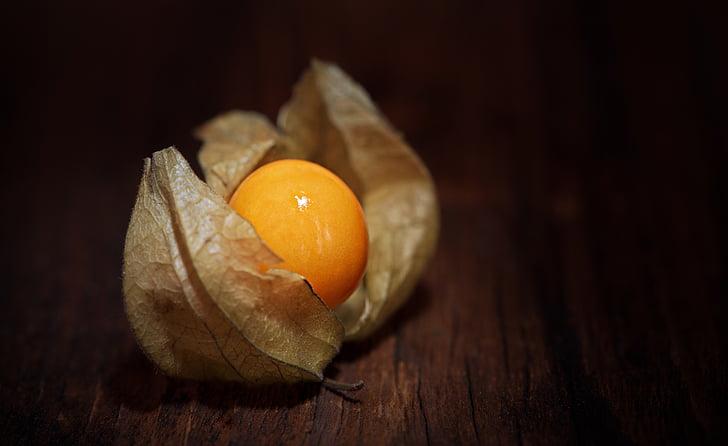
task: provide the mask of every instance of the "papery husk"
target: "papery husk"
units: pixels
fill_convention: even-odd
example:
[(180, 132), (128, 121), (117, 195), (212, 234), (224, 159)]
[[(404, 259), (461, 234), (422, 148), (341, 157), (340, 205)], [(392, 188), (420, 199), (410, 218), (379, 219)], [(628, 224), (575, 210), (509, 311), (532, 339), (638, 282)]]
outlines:
[(175, 148), (170, 148), (157, 152), (145, 162), (143, 177), (127, 234), (124, 252), (124, 287), (126, 312), (140, 345), (153, 362), (169, 375), (200, 380), (231, 380), (254, 384), (323, 380), (323, 370), (339, 350), (344, 333), (341, 324), (314, 293), (302, 277), (289, 271), (273, 269), (264, 274), (258, 272), (259, 263), (274, 264), (280, 261), (260, 240), (250, 223), (233, 211), (222, 196), (196, 177), (185, 160)]
[(427, 169), (415, 153), (379, 112), (365, 91), (335, 65), (314, 61), (295, 87), (292, 99), (280, 111), (277, 130), (262, 116), (254, 113), (235, 111), (218, 116), (199, 128), (196, 134), (204, 143), (198, 157), (208, 183), (221, 197), (229, 198), (245, 176), (261, 165), (277, 159), (296, 158), (314, 161), (332, 170), (350, 186), (362, 203), (367, 223), (370, 241), (368, 265), (364, 279), (352, 296), (334, 311), (345, 328), (345, 340), (358, 340), (370, 335), (400, 307), (410, 295), (434, 250), (439, 229), (439, 211), (434, 185)]

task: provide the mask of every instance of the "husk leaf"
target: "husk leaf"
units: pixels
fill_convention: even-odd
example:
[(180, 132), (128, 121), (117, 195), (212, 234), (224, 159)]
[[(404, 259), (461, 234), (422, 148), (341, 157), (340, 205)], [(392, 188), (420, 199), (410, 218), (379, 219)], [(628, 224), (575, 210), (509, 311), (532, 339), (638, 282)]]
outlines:
[(439, 210), (434, 186), (428, 171), (414, 152), (379, 112), (365, 91), (335, 65), (315, 61), (295, 87), (292, 99), (282, 108), (278, 118), (278, 132), (261, 116), (253, 113), (234, 111), (216, 117), (198, 129), (197, 136), (205, 142), (198, 156), (208, 182), (222, 197), (229, 197), (243, 178), (258, 166), (275, 159), (288, 158), (308, 159), (323, 165), (338, 174), (358, 196), (365, 212), (370, 240), (368, 265), (364, 279), (352, 296), (334, 311), (345, 327), (346, 340), (362, 339), (372, 333), (408, 298), (434, 250), (439, 229)]
[(257, 265), (274, 263), (279, 260), (261, 241), (250, 224), (231, 209), (220, 194), (198, 179), (176, 149), (170, 148), (157, 152), (145, 162), (143, 177), (127, 234), (124, 252), (124, 287), (126, 312), (140, 345), (153, 362), (169, 375), (194, 379), (234, 380), (254, 384), (276, 382), (321, 381), (324, 368), (338, 352), (343, 336), (343, 328), (337, 319), (318, 298), (301, 276), (289, 271), (274, 269), (259, 275)]

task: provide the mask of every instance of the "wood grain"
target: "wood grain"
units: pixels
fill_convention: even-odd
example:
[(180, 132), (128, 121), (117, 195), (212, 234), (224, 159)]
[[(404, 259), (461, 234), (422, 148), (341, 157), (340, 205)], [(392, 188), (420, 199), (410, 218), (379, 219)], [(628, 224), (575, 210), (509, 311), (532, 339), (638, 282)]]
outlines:
[[(360, 2), (343, 5), (333, 1), (252, 3), (76, 2), (4, 6), (1, 16), (3, 181), (0, 431), (6, 444), (728, 444), (728, 366), (725, 184), (728, 92), (725, 10), (710, 2), (666, 1), (656, 8), (615, 2), (542, 1), (437, 3)], [(120, 278), (122, 245), (145, 156), (174, 143), (192, 161), (199, 147), (191, 129), (222, 111), (237, 107), (275, 115), (311, 56), (336, 62), (361, 83), (433, 171), (442, 207), (442, 231), (435, 257), (407, 305), (369, 340), (346, 345), (326, 373), (341, 381), (366, 381), (362, 391), (343, 395), (312, 385), (254, 388), (168, 379), (154, 368), (136, 345), (123, 310)]]

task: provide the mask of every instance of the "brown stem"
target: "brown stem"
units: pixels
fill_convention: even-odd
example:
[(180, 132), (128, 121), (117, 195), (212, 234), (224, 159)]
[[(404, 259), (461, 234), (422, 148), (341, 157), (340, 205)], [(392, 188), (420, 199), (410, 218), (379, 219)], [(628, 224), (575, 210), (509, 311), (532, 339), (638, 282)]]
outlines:
[(359, 382), (355, 383), (346, 383), (338, 381), (324, 377), (322, 381), (322, 385), (327, 388), (331, 390), (346, 391), (356, 391), (360, 389), (364, 386), (364, 382), (360, 380)]

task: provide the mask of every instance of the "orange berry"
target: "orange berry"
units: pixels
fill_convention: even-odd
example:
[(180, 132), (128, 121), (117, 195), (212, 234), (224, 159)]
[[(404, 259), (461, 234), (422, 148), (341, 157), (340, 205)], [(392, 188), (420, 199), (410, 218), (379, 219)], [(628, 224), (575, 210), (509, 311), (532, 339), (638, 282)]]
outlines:
[(296, 272), (306, 278), (314, 290), (329, 308), (334, 308), (343, 302), (355, 290), (365, 271), (368, 253), (368, 234), (362, 209), (355, 195), (339, 177), (320, 165), (307, 161), (288, 159), (269, 163), (252, 172), (241, 184), (232, 196), (230, 206), (253, 225), (260, 238), (284, 261), (275, 265), (264, 265), (264, 269), (281, 268)]

